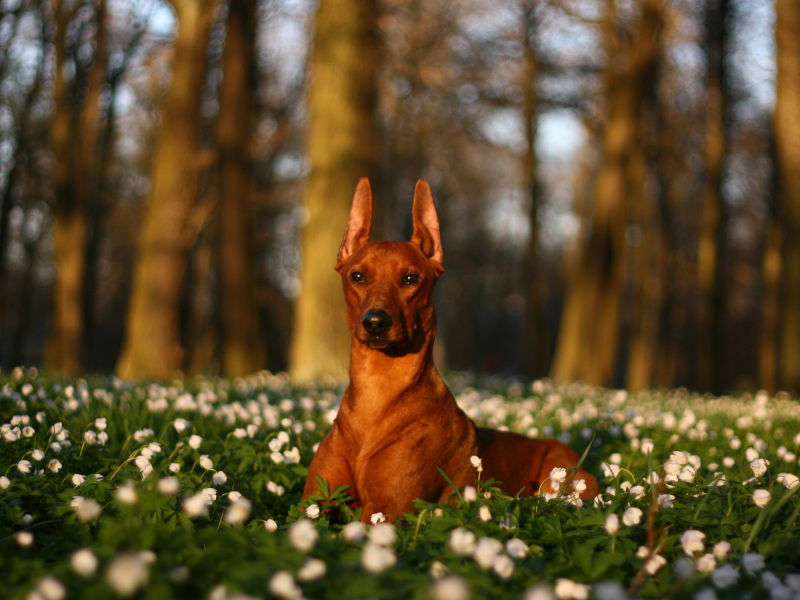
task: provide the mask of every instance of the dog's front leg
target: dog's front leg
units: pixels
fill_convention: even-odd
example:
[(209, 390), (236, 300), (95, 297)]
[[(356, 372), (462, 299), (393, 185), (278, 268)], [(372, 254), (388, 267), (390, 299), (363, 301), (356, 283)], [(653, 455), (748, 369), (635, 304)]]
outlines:
[(331, 494), (338, 487), (344, 485), (350, 486), (347, 492), (353, 498), (357, 499), (358, 495), (346, 452), (347, 446), (342, 443), (342, 438), (335, 423), (321, 443), (311, 463), (302, 498), (304, 500), (316, 492), (317, 482), (318, 477), (328, 482)]

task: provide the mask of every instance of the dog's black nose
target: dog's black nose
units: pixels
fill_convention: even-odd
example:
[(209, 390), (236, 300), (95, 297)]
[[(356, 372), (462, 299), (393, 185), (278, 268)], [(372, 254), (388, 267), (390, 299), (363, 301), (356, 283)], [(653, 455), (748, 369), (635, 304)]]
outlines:
[(362, 325), (367, 332), (373, 335), (379, 335), (384, 333), (392, 326), (392, 318), (386, 311), (379, 309), (371, 309), (364, 313), (362, 320)]

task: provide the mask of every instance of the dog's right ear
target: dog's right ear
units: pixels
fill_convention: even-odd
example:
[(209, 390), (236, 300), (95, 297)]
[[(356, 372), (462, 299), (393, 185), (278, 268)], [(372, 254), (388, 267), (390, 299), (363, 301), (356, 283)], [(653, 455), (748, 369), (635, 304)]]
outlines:
[(364, 177), (359, 180), (354, 197), (348, 222), (343, 240), (339, 250), (336, 271), (340, 270), (349, 257), (353, 255), (362, 245), (370, 240), (370, 236), (372, 216), (372, 195), (368, 178)]

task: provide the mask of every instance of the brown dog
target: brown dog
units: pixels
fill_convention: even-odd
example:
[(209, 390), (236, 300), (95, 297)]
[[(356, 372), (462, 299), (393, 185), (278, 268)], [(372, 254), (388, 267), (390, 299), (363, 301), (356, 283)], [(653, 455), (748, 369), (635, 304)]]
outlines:
[[(496, 478), (505, 494), (535, 495), (555, 467), (573, 469), (580, 459), (573, 450), (555, 440), (533, 440), (511, 433), (479, 428), (463, 413), (433, 364), (432, 353), (436, 324), (432, 295), (435, 282), (443, 272), (439, 222), (429, 186), (425, 181), (417, 182), (413, 208), (413, 234), (410, 242), (370, 242), (372, 200), (369, 182), (363, 177), (358, 184), (336, 268), (342, 275), (349, 325), (352, 333), (350, 385), (346, 388), (337, 418), (312, 460), (303, 498), (314, 493), (317, 475), (329, 482), (331, 491), (340, 485), (350, 485), (348, 492), (363, 508), (363, 521), (368, 521), (373, 513), (382, 512), (392, 520), (413, 509), (412, 502), (416, 497), (431, 502), (444, 502), (453, 491), (436, 467), (441, 468), (459, 488), (473, 482), (474, 470), (469, 458), (476, 455), (482, 459), (483, 478)], [(595, 478), (581, 467), (573, 477), (586, 483), (581, 497), (592, 497), (600, 491)]]

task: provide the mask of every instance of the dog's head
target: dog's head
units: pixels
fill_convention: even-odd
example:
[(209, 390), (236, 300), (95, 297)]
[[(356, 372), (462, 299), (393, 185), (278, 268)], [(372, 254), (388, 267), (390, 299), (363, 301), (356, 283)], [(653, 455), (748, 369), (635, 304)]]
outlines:
[(430, 332), (436, 327), (432, 298), (433, 287), (439, 275), (443, 273), (441, 243), (438, 218), (430, 189), (427, 182), (421, 180), (416, 184), (413, 209), (413, 233), (410, 242), (370, 242), (372, 211), (372, 196), (368, 180), (362, 177), (356, 190), (346, 231), (339, 252), (336, 268), (342, 276), (349, 324), (356, 340), (372, 348), (382, 350), (399, 349), (414, 339), (417, 334)]

